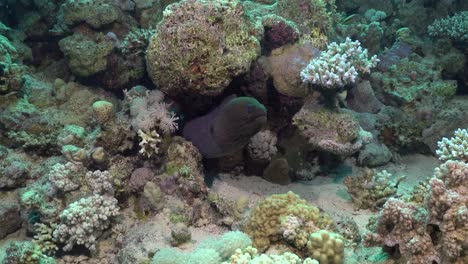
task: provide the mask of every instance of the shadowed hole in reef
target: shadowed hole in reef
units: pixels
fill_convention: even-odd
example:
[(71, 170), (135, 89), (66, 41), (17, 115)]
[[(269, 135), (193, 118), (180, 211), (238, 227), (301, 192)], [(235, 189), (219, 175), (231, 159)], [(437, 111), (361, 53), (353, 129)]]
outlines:
[(441, 241), (441, 238), (442, 232), (439, 227), (438, 225), (429, 224), (426, 229), (427, 229), (427, 231), (430, 235), (433, 245), (439, 245)]

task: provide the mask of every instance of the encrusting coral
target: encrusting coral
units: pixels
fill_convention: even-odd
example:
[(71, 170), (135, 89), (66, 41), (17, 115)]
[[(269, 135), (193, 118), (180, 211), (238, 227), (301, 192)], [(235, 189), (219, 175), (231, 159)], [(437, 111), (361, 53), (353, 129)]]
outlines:
[(351, 113), (343, 111), (334, 111), (327, 109), (319, 109), (313, 104), (306, 103), (301, 109), (293, 118), (293, 124), (298, 128), (300, 132), (308, 141), (310, 145), (318, 150), (341, 156), (347, 156), (355, 153), (360, 150), (364, 143), (368, 143), (372, 139), (372, 135), (361, 128), (356, 118)]
[(149, 76), (166, 93), (170, 95), (177, 95), (185, 92), (206, 95), (218, 95), (226, 88), (233, 78), (248, 71), (251, 63), (260, 53), (260, 43), (251, 33), (251, 26), (245, 15), (243, 5), (237, 0), (216, 1), (200, 0), (184, 0), (168, 6), (164, 12), (164, 17), (161, 23), (156, 27), (156, 32), (150, 41), (147, 51), (147, 68)]

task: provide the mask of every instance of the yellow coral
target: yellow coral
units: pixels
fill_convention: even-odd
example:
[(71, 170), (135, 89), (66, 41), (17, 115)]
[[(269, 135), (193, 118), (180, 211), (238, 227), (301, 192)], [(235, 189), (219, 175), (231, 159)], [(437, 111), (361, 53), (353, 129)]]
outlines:
[(327, 231), (328, 230), (321, 230), (310, 235), (309, 241), (307, 244), (307, 248), (309, 255), (318, 260), (320, 264), (340, 264), (344, 263), (344, 243), (343, 238), (339, 234)]
[(309, 234), (324, 228), (334, 228), (334, 223), (332, 219), (329, 215), (320, 212), (319, 208), (311, 205), (291, 191), (285, 194), (272, 195), (264, 200), (254, 209), (252, 214), (246, 227), (246, 233), (250, 235), (253, 239), (255, 247), (261, 250), (265, 250), (269, 246), (271, 242), (280, 240), (282, 236), (284, 221), (285, 217), (291, 216), (299, 219), (302, 223), (300, 228), (295, 229), (296, 233), (293, 239), (293, 243), (299, 248), (305, 246), (307, 240), (305, 239)]

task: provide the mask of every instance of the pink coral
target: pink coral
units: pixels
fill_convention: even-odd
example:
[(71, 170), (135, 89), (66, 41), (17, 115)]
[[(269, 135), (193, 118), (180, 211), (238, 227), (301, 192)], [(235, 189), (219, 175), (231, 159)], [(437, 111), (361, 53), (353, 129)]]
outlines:
[(468, 234), (468, 164), (463, 162), (450, 160), (436, 168), (434, 175), (429, 181), (427, 188), (429, 192), (425, 197), (426, 203), (421, 204), (409, 202), (397, 199), (389, 199), (375, 222), (370, 226), (373, 233), (367, 234), (366, 245), (385, 245), (399, 250), (404, 263), (467, 263), (468, 259), (466, 238)]

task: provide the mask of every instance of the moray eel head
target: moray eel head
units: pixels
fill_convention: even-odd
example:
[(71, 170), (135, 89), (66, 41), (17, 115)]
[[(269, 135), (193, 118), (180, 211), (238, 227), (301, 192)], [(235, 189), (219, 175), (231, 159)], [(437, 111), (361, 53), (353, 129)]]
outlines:
[(263, 105), (254, 98), (250, 97), (239, 97), (231, 100), (222, 108), (213, 126), (213, 134), (214, 134), (218, 145), (228, 152), (234, 151), (243, 147), (247, 144), (250, 138), (262, 129), (262, 127), (266, 125), (267, 119), (267, 111), (264, 105)]

